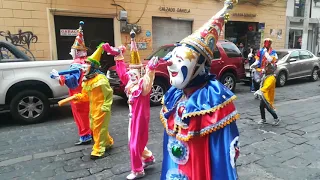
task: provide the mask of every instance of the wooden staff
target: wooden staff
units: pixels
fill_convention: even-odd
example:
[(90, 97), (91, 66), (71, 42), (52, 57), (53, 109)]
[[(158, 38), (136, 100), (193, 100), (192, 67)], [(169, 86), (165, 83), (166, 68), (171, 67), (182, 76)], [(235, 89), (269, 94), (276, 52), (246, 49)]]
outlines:
[(72, 96), (68, 97), (59, 101), (58, 104), (60, 106), (62, 106), (70, 102), (71, 101), (76, 99), (76, 96)]

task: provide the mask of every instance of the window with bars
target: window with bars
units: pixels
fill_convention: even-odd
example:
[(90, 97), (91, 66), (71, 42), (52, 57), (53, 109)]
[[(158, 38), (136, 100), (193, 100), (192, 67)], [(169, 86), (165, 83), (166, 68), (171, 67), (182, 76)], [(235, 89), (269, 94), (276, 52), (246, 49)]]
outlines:
[(294, 16), (297, 17), (302, 17), (304, 16), (305, 6), (305, 0), (294, 0)]

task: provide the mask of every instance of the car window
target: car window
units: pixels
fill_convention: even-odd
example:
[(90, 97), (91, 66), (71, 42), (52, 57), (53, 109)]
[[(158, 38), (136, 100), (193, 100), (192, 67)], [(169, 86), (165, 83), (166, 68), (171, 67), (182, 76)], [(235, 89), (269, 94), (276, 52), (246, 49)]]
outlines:
[(293, 51), (290, 55), (290, 59), (292, 59), (293, 58), (298, 60), (299, 58), (299, 51)]
[(300, 60), (310, 59), (311, 58), (309, 52), (307, 51), (300, 51), (300, 55), (299, 56)]
[(176, 47), (174, 46), (164, 46), (162, 47), (161, 47), (156, 51), (146, 58), (146, 60), (150, 60), (152, 57), (156, 56), (160, 58), (163, 58), (164, 57)]
[(225, 52), (229, 58), (238, 57), (242, 57), (240, 50), (237, 47), (237, 46), (232, 43), (223, 43), (221, 44)]
[(0, 47), (0, 60), (8, 60), (13, 59), (11, 60), (16, 60), (17, 58), (13, 53), (6, 48), (4, 47)]
[(288, 53), (287, 51), (278, 51), (277, 53), (276, 51), (278, 58), (278, 60), (280, 60), (289, 54)]
[(216, 47), (213, 53), (214, 59), (220, 59), (221, 57), (221, 55), (219, 49)]

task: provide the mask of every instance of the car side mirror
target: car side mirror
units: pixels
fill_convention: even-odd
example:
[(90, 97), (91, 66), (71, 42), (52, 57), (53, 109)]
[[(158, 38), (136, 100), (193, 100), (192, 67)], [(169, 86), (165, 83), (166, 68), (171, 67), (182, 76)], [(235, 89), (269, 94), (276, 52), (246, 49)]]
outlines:
[(289, 62), (290, 60), (290, 62), (294, 62), (298, 60), (295, 58), (290, 58)]

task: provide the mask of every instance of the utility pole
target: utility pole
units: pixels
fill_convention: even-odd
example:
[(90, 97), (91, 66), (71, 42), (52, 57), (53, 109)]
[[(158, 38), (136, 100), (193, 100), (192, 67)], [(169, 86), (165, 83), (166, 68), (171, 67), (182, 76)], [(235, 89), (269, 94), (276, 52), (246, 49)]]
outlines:
[(303, 23), (303, 31), (302, 42), (301, 49), (305, 49), (306, 50), (308, 46), (308, 31), (309, 27), (310, 9), (311, 0), (305, 0), (304, 18)]

